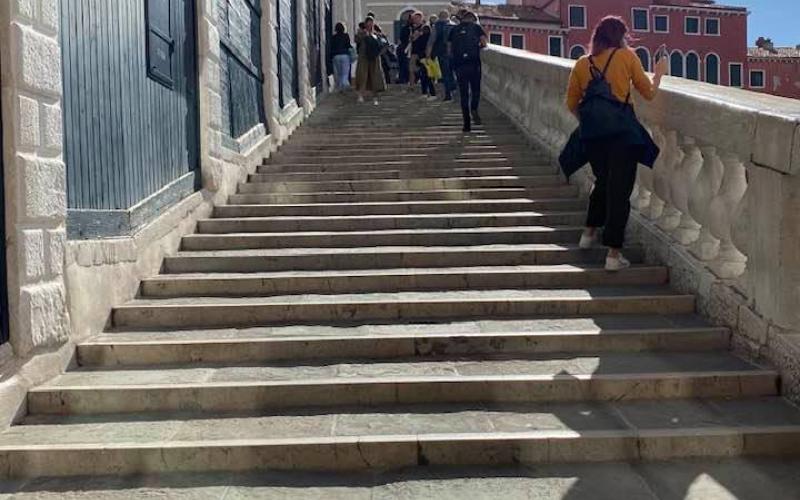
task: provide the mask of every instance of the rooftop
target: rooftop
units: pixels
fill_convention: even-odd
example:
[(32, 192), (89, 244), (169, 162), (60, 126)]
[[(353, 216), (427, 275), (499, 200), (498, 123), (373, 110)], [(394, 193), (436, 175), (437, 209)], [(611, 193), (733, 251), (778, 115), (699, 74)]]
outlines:
[(750, 47), (748, 50), (748, 57), (775, 58), (800, 58), (800, 47), (774, 47), (773, 51), (765, 48), (757, 47)]

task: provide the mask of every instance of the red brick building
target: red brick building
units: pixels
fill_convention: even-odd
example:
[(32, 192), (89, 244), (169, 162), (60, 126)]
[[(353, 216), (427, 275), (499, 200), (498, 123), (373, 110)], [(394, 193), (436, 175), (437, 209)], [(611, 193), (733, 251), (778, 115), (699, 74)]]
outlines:
[(748, 49), (747, 8), (721, 5), (712, 0), (509, 0), (509, 5), (477, 7), (484, 27), (493, 43), (563, 57), (578, 58), (588, 50), (593, 27), (604, 15), (617, 14), (626, 19), (635, 40), (633, 44), (646, 69), (652, 69), (653, 56), (662, 44), (666, 44), (669, 54), (671, 75), (728, 86), (740, 87), (787, 97), (800, 98), (800, 50), (793, 48), (773, 48), (760, 38), (761, 47)]

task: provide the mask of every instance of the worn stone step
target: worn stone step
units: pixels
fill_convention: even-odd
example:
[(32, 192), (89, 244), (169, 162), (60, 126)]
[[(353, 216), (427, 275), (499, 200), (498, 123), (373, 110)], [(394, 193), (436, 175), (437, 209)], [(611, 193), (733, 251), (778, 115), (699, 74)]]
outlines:
[(571, 244), (578, 240), (584, 228), (580, 227), (515, 226), (517, 227), (486, 227), (447, 229), (416, 229), (361, 231), (307, 231), (255, 233), (207, 234), (194, 234), (185, 236), (182, 240), (181, 247), (182, 251), (201, 251), (298, 248), (308, 247), (317, 248), (348, 248), (394, 246), (451, 246), (512, 244)]
[(68, 372), (29, 391), (28, 410), (30, 414), (80, 415), (179, 411), (214, 412), (264, 411), (282, 408), (324, 407), (331, 409), (346, 405), (376, 406), (394, 404), (473, 404), (571, 401), (575, 402), (661, 399), (692, 398), (740, 398), (778, 395), (777, 372), (748, 363), (727, 353), (701, 352), (607, 353), (599, 355), (546, 355), (524, 358), (479, 359), (466, 358), (430, 360), (354, 360), (321, 364), (273, 363), (254, 366), (191, 366), (143, 370), (137, 367), (110, 369), (81, 369)]
[(356, 138), (350, 140), (327, 144), (317, 142), (299, 143), (289, 141), (279, 149), (280, 153), (305, 151), (309, 155), (326, 152), (373, 151), (377, 154), (396, 152), (398, 147), (409, 148), (446, 148), (454, 146), (461, 147), (488, 146), (502, 148), (506, 147), (529, 146), (527, 142), (520, 136), (509, 135), (499, 138), (494, 137), (468, 136), (458, 139), (424, 139), (398, 145), (392, 143), (380, 144), (373, 140)]
[[(305, 270), (370, 269), (433, 267), (462, 267), (491, 265), (547, 265), (570, 264), (603, 264), (607, 251), (600, 248), (585, 250), (578, 249), (576, 245), (532, 244), (499, 245), (443, 246), (398, 246), (363, 248), (295, 248), (260, 250), (188, 251), (165, 257), (163, 269), (166, 273), (230, 272), (259, 272)], [(634, 263), (642, 262), (641, 249), (631, 248), (624, 254)]]
[(485, 213), (490, 212), (499, 213), (530, 210), (549, 211), (572, 211), (583, 210), (587, 204), (581, 200), (564, 198), (548, 200), (508, 199), (498, 200), (465, 200), (402, 202), (386, 203), (376, 202), (354, 203), (287, 204), (259, 205), (217, 205), (214, 210), (214, 215), (220, 217), (316, 216), (326, 215), (337, 216), (360, 215), (387, 215), (456, 213)]
[[(796, 447), (800, 440), (800, 420), (797, 409), (776, 398), (753, 398), (735, 401), (711, 400), (702, 402), (677, 399), (669, 402), (627, 401), (609, 403), (535, 404), (468, 406), (391, 406), (384, 412), (359, 408), (344, 408), (332, 415), (310, 409), (303, 413), (244, 414), (237, 416), (216, 415), (200, 418), (188, 414), (185, 421), (162, 420), (146, 415), (136, 419), (119, 416), (115, 421), (93, 418), (29, 417), (25, 424), (0, 434), (0, 456), (5, 464), (3, 477), (162, 473), (179, 471), (310, 470), (339, 471), (445, 465), (502, 465), (632, 461), (643, 462), (691, 457), (796, 457)], [(418, 498), (443, 498), (423, 494)]]
[(424, 178), (348, 181), (257, 182), (241, 183), (238, 187), (239, 194), (270, 193), (322, 193), (334, 191), (339, 192), (363, 192), (408, 190), (415, 191), (432, 191), (452, 189), (469, 189), (515, 187), (535, 186), (539, 187), (565, 185), (562, 177), (552, 174), (541, 176), (521, 176), (513, 175), (503, 176)]
[(439, 178), (445, 177), (458, 178), (473, 177), (522, 176), (527, 177), (552, 175), (555, 169), (550, 166), (491, 166), (470, 168), (452, 167), (450, 162), (442, 166), (433, 169), (428, 163), (425, 169), (406, 170), (404, 164), (400, 164), (394, 169), (359, 170), (357, 166), (352, 170), (338, 170), (328, 171), (324, 166), (318, 171), (312, 167), (300, 165), (290, 165), (286, 171), (280, 172), (262, 172), (248, 176), (249, 182), (286, 182), (309, 181), (341, 181), (379, 180)]
[(730, 500), (733, 491), (737, 499), (797, 500), (794, 492), (800, 491), (800, 461), (790, 456), (772, 457), (749, 456), (745, 458), (709, 457), (703, 459), (632, 462), (578, 463), (470, 466), (466, 465), (439, 466), (426, 464), (387, 471), (337, 472), (270, 470), (219, 472), (154, 472), (150, 474), (59, 477), (9, 480), (7, 490), (15, 500), (61, 500), (68, 490), (70, 499), (189, 498), (217, 499), (313, 497), (323, 499), (372, 500), (445, 498), (469, 500), (484, 500), (488, 498), (529, 499), (534, 491), (536, 500), (611, 500), (626, 499), (659, 500), (677, 498), (695, 500)]
[(419, 190), (381, 191), (342, 191), (299, 193), (274, 193), (234, 194), (229, 197), (229, 202), (235, 204), (308, 203), (342, 203), (426, 201), (491, 200), (515, 198), (526, 198), (531, 200), (542, 199), (565, 198), (575, 199), (579, 191), (577, 186), (563, 184), (545, 187), (518, 187), (496, 188)]
[(288, 216), (202, 219), (198, 221), (197, 232), (206, 234), (311, 231), (373, 231), (393, 229), (445, 229), (524, 226), (579, 226), (585, 219), (584, 212), (531, 212), (440, 214), (387, 215), (330, 216)]
[(486, 267), (391, 269), (349, 271), (254, 273), (232, 274), (163, 275), (143, 280), (140, 293), (144, 298), (195, 296), (202, 297), (228, 297), (309, 294), (384, 292), (433, 290), (464, 290), (534, 288), (575, 288), (597, 286), (642, 285), (665, 284), (669, 276), (665, 267), (638, 266), (616, 273), (609, 273), (599, 267), (563, 265), (559, 266), (490, 266)]
[(258, 327), (242, 329), (113, 331), (91, 338), (76, 348), (80, 366), (138, 366), (201, 363), (247, 363), (273, 361), (329, 360), (352, 358), (370, 359), (429, 358), (440, 356), (494, 356), (525, 355), (569, 352), (575, 355), (614, 352), (670, 351), (679, 352), (727, 350), (730, 344), (730, 333), (727, 329), (712, 327), (696, 316), (672, 316), (610, 315), (584, 318), (461, 321), (417, 324), (413, 323), (362, 325)]
[(444, 291), (282, 295), (262, 297), (189, 297), (157, 299), (137, 299), (112, 310), (112, 322), (115, 327), (140, 328), (246, 327), (270, 324), (303, 324), (385, 320), (399, 321), (426, 318), (468, 318), (483, 317), (572, 316), (603, 314), (686, 314), (694, 312), (695, 301), (693, 296), (680, 294), (662, 286), (622, 286), (618, 287), (593, 287), (582, 289), (507, 289)]
[(542, 173), (529, 175), (543, 175), (557, 173), (557, 168), (550, 161), (533, 157), (513, 158), (506, 156), (475, 158), (471, 157), (421, 161), (405, 159), (379, 160), (371, 158), (337, 161), (319, 160), (305, 158), (258, 166), (257, 172), (261, 174), (280, 174), (291, 175), (324, 174), (337, 175), (352, 174), (377, 175), (382, 173), (391, 176), (396, 172), (400, 172), (404, 175), (410, 176), (418, 172), (423, 176), (428, 172), (456, 173), (464, 172), (468, 175), (499, 175), (492, 172), (524, 173), (529, 171)]
[(524, 159), (550, 162), (549, 155), (523, 145), (502, 147), (492, 146), (479, 146), (475, 147), (465, 146), (454, 146), (450, 148), (433, 147), (402, 150), (397, 149), (379, 152), (346, 151), (330, 152), (322, 151), (312, 156), (299, 151), (295, 152), (277, 152), (264, 160), (264, 165), (278, 165), (300, 160), (304, 162), (317, 163), (330, 163), (380, 161), (436, 161), (460, 159), (467, 160), (502, 158)]

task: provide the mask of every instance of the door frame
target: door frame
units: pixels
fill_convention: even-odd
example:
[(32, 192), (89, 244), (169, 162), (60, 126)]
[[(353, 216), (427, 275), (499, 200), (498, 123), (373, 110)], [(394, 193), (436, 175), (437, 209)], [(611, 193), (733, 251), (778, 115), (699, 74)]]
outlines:
[[(6, 235), (6, 218), (7, 212), (5, 202), (4, 152), (3, 145), (3, 133), (2, 103), (0, 103), (0, 208), (3, 208), (0, 212), (0, 346), (10, 340), (8, 289), (7, 274)], [(2, 67), (2, 61), (0, 61), (0, 67)]]

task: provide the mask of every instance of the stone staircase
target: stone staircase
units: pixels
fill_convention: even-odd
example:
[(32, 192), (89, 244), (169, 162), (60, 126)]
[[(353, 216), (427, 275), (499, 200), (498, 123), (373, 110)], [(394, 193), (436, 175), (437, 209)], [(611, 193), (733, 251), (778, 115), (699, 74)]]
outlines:
[(565, 185), (543, 154), (534, 150), (500, 114), (486, 106), (483, 126), (464, 137), (457, 108), (393, 91), (378, 108), (331, 97), (277, 154), (265, 163), (211, 219), (199, 221), (196, 234), (185, 237), (180, 253), (165, 260), (161, 274), (143, 281), (139, 298), (114, 310), (111, 330), (78, 346), (78, 367), (30, 392), (25, 420), (0, 435), (0, 474), (16, 477), (281, 470), (347, 471), (425, 466), (468, 466), (616, 462), (729, 457), (784, 457), (800, 453), (800, 412), (780, 397), (777, 372), (748, 363), (729, 352), (729, 331), (711, 326), (695, 314), (694, 298), (669, 289), (667, 269), (642, 263), (641, 252), (631, 248), (632, 269), (610, 274), (601, 268), (604, 251), (576, 248), (585, 209), (574, 186)]

